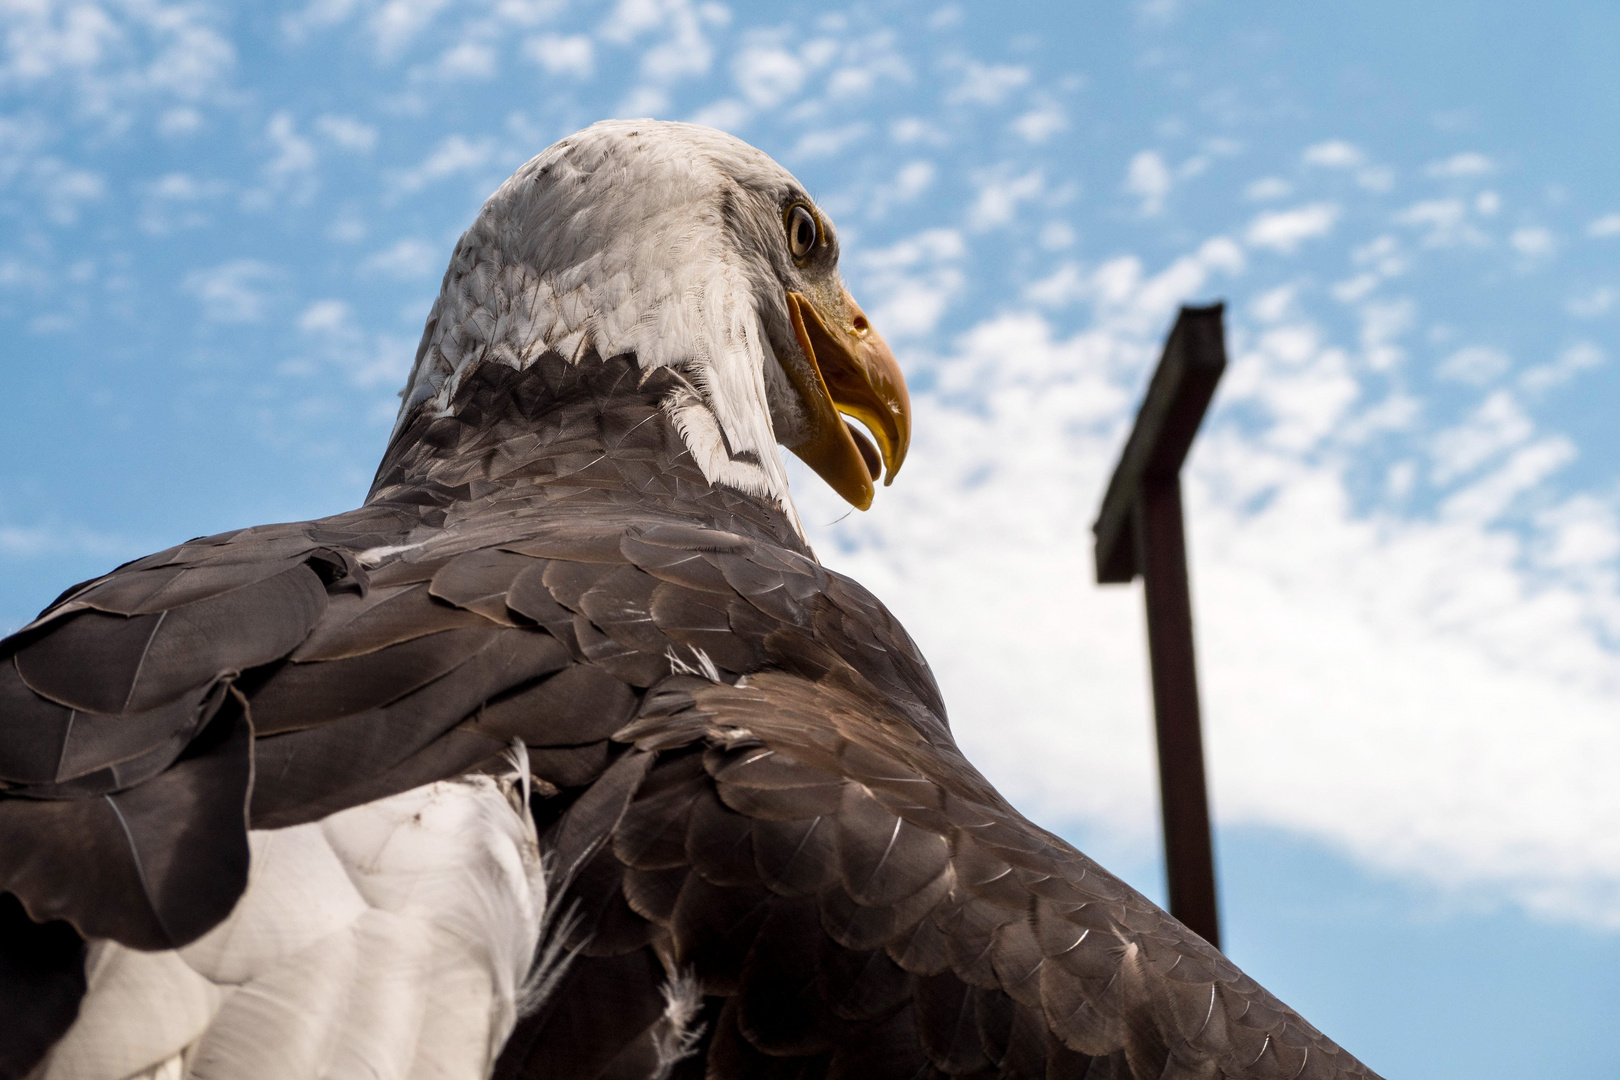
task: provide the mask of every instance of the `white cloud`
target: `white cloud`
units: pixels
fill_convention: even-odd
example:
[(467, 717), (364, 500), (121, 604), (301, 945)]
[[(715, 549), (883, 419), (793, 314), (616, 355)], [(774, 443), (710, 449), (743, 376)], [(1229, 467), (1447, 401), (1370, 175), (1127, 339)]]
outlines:
[(1515, 251), (1527, 258), (1537, 259), (1551, 256), (1556, 250), (1556, 240), (1551, 231), (1542, 226), (1517, 228), (1509, 237), (1509, 242)]
[(566, 9), (566, 0), (494, 0), (492, 14), (501, 22), (518, 26), (535, 26), (554, 19)]
[(360, 5), (360, 0), (309, 0), (302, 11), (284, 16), (282, 22), (282, 31), (291, 41), (300, 43), (306, 39), (311, 31), (328, 30), (348, 20)]
[(77, 101), (78, 112), (116, 129), (126, 128), (137, 108), (153, 101), (197, 102), (222, 89), (235, 62), (235, 49), (215, 27), (217, 14), (199, 5), (154, 2), (113, 5), (38, 2), (6, 5), (4, 34), (0, 38), (0, 84), (24, 88), (25, 92), (55, 88)]
[(449, 254), (437, 246), (415, 238), (404, 238), (386, 249), (377, 252), (365, 259), (360, 266), (362, 272), (382, 275), (403, 280), (415, 279), (441, 272)]
[(1345, 303), (1359, 302), (1386, 280), (1403, 275), (1409, 266), (1395, 237), (1386, 234), (1360, 245), (1351, 251), (1351, 263), (1361, 270), (1351, 278), (1335, 284), (1332, 291), (1335, 298)]
[(855, 261), (860, 293), (874, 297), (876, 302), (866, 304), (874, 324), (890, 340), (913, 338), (932, 332), (965, 282), (960, 265), (968, 249), (960, 232), (948, 229), (926, 230), (886, 248), (862, 252)]
[(493, 78), (499, 71), (498, 57), (494, 46), (482, 41), (468, 40), (454, 45), (439, 56), (432, 69), (434, 75), (438, 78), (451, 81), (462, 80), (485, 80)]
[(1425, 170), (1431, 177), (1450, 178), (1460, 178), (1482, 176), (1494, 171), (1495, 165), (1486, 155), (1476, 152), (1467, 152), (1457, 154), (1449, 158), (1431, 163)]
[(749, 101), (757, 108), (771, 108), (796, 93), (803, 84), (807, 73), (804, 63), (783, 48), (773, 47), (746, 47), (734, 60), (733, 73), (738, 87)]
[(140, 217), (141, 229), (151, 235), (165, 235), (179, 229), (202, 227), (210, 223), (213, 217), (205, 205), (229, 191), (228, 183), (217, 180), (202, 180), (184, 172), (167, 173), (143, 186), (144, 204)]
[(267, 206), (271, 193), (284, 193), (295, 203), (304, 203), (312, 198), (316, 189), (316, 172), (319, 156), (314, 144), (297, 130), (297, 123), (289, 112), (282, 110), (272, 116), (266, 127), (265, 137), (272, 150), (272, 156), (264, 167), (265, 191), (249, 193), (244, 202), (253, 209)]
[(77, 224), (82, 208), (87, 204), (101, 200), (106, 194), (106, 181), (100, 174), (89, 170), (72, 166), (54, 157), (43, 157), (34, 162), (30, 170), (32, 186), (37, 190), (43, 202), (46, 218), (57, 225), (68, 226)]
[(1252, 247), (1266, 248), (1284, 254), (1291, 254), (1305, 240), (1323, 236), (1331, 232), (1340, 214), (1340, 207), (1331, 203), (1318, 203), (1299, 207), (1291, 210), (1263, 212), (1251, 221), (1244, 233), (1244, 241)]
[(1481, 386), (1494, 382), (1509, 370), (1512, 365), (1511, 357), (1500, 350), (1482, 346), (1471, 346), (1458, 350), (1447, 357), (1437, 366), (1436, 372), (1441, 378)]
[(203, 117), (200, 111), (190, 106), (179, 106), (162, 111), (156, 127), (160, 134), (168, 138), (182, 138), (198, 131), (203, 125)]
[(166, 174), (147, 185), (148, 192), (155, 198), (172, 201), (193, 201), (205, 198), (218, 193), (223, 187), (222, 183), (200, 181), (184, 172)]
[(327, 238), (340, 243), (353, 243), (365, 238), (369, 231), (368, 223), (351, 209), (341, 213), (331, 222), (326, 231)]
[(1620, 516), (1615, 505), (1588, 495), (1579, 495), (1537, 514), (1537, 524), (1541, 532), (1536, 559), (1542, 565), (1566, 570), (1604, 570), (1620, 556)]
[(663, 118), (671, 108), (671, 95), (664, 87), (644, 84), (632, 88), (620, 101), (612, 114), (621, 117), (642, 117)]
[(883, 217), (891, 208), (911, 202), (934, 185), (938, 171), (933, 162), (925, 159), (917, 159), (905, 163), (896, 172), (892, 181), (875, 186), (870, 197), (865, 200), (867, 216), (875, 219)]
[(1422, 200), (1407, 207), (1395, 216), (1396, 223), (1428, 229), (1423, 242), (1425, 247), (1449, 247), (1461, 244), (1481, 245), (1486, 242), (1484, 235), (1468, 221), (1468, 207), (1460, 198), (1446, 198), (1430, 200)]
[(872, 69), (861, 67), (843, 67), (833, 72), (827, 82), (827, 96), (834, 100), (855, 98), (867, 94), (876, 83), (876, 74)]
[(960, 80), (945, 94), (948, 103), (971, 103), (983, 105), (998, 105), (1011, 93), (1031, 81), (1031, 73), (1027, 68), (1015, 65), (988, 65), (970, 60), (958, 65)]
[(1396, 343), (1411, 329), (1415, 318), (1415, 305), (1409, 297), (1382, 302), (1369, 302), (1362, 305), (1358, 312), (1360, 322), (1359, 341), (1368, 366), (1375, 371), (1390, 371), (1405, 359), (1405, 350)]
[(584, 35), (569, 35), (548, 34), (529, 38), (524, 45), (524, 52), (527, 57), (539, 64), (551, 75), (568, 75), (578, 78), (588, 78), (593, 74), (595, 64), (594, 47), (590, 38)]
[(1286, 317), (1297, 316), (1297, 297), (1300, 289), (1297, 284), (1289, 284), (1272, 288), (1255, 297), (1250, 304), (1250, 312), (1255, 319), (1262, 323), (1277, 323)]
[(1393, 169), (1387, 166), (1374, 166), (1357, 171), (1356, 180), (1361, 187), (1374, 192), (1385, 192), (1394, 188), (1396, 175)]
[(397, 56), (433, 19), (449, 0), (388, 0), (370, 17), (369, 24), (379, 51), (385, 56)]
[(1134, 155), (1129, 164), (1122, 190), (1140, 199), (1140, 212), (1145, 216), (1154, 216), (1162, 211), (1164, 201), (1174, 183), (1169, 169), (1161, 155), (1155, 151), (1145, 150)]
[(1437, 433), (1432, 440), (1433, 476), (1437, 483), (1444, 484), (1475, 470), (1500, 454), (1530, 439), (1536, 429), (1511, 393), (1499, 390), (1490, 394), (1477, 410), (1462, 423)]
[(1607, 286), (1599, 286), (1567, 299), (1565, 306), (1569, 313), (1578, 317), (1593, 317), (1608, 311), (1615, 301), (1620, 298), (1620, 291)]
[(753, 109), (746, 103), (736, 98), (724, 98), (704, 106), (687, 118), (687, 122), (712, 127), (725, 131), (736, 131), (742, 127), (753, 114)]
[(932, 123), (915, 117), (903, 117), (893, 121), (890, 127), (891, 138), (900, 144), (927, 143), (935, 145), (944, 145), (948, 140), (944, 133)]
[(334, 144), (344, 149), (354, 151), (369, 151), (375, 147), (378, 136), (377, 128), (348, 116), (325, 114), (317, 118), (314, 125), (317, 132)]
[(972, 230), (981, 231), (1010, 224), (1016, 215), (1019, 205), (1037, 197), (1044, 191), (1044, 177), (1038, 169), (1018, 176), (1012, 176), (996, 173), (979, 176), (976, 185), (978, 193), (967, 214), (967, 223)]
[(1538, 393), (1567, 382), (1580, 372), (1600, 366), (1605, 361), (1605, 353), (1600, 347), (1590, 341), (1581, 341), (1573, 344), (1563, 350), (1554, 362), (1530, 368), (1521, 375), (1519, 385), (1531, 393)]
[(350, 385), (364, 389), (397, 386), (408, 373), (415, 343), (398, 335), (369, 333), (363, 329), (351, 305), (341, 299), (329, 298), (312, 302), (297, 316), (296, 325), (312, 353), (285, 361), (278, 370), (282, 376), (307, 378), (325, 369), (339, 371)]
[(1554, 473), (1576, 457), (1575, 446), (1562, 436), (1538, 440), (1515, 451), (1500, 467), (1447, 497), (1441, 504), (1441, 514), (1447, 518), (1479, 525), (1488, 525), (1506, 514), (1519, 499), (1541, 486)]
[(1268, 201), (1288, 196), (1292, 193), (1293, 187), (1289, 182), (1277, 177), (1265, 177), (1253, 181), (1245, 187), (1244, 192), (1245, 197), (1254, 201)]
[(917, 160), (907, 164), (900, 169), (895, 181), (896, 197), (901, 201), (906, 201), (919, 195), (931, 185), (936, 173), (934, 163), (924, 160)]
[(1620, 213), (1610, 213), (1593, 220), (1587, 227), (1587, 234), (1592, 237), (1601, 238), (1620, 235)]
[(1053, 135), (1065, 129), (1068, 125), (1062, 110), (1054, 105), (1048, 105), (1023, 114), (1013, 122), (1013, 129), (1028, 142), (1038, 144), (1044, 142)]
[(695, 4), (688, 0), (621, 0), (600, 29), (601, 38), (619, 44), (629, 44), (648, 34), (660, 35), (663, 39), (643, 52), (640, 67), (642, 77), (655, 87), (667, 86), (679, 80), (705, 74), (713, 63), (714, 49), (705, 28), (724, 25), (731, 18), (728, 9), (716, 3)]
[(790, 152), (789, 157), (798, 160), (826, 157), (841, 153), (845, 148), (865, 136), (869, 131), (869, 125), (863, 122), (856, 122), (832, 129), (810, 131), (801, 137)]
[(1365, 158), (1363, 152), (1352, 144), (1341, 140), (1332, 140), (1313, 145), (1304, 151), (1302, 158), (1305, 164), (1330, 168), (1353, 168), (1362, 164)]
[(1042, 247), (1048, 250), (1060, 250), (1073, 246), (1078, 238), (1074, 229), (1067, 222), (1059, 221), (1051, 221), (1043, 226), (1039, 237), (1039, 241)]
[[(109, 559), (126, 558), (141, 545), (121, 536), (102, 533), (80, 526), (66, 526), (57, 524), (29, 526), (0, 523), (0, 554), (10, 557), (29, 558), (43, 556), (59, 556), (64, 553), (84, 554)], [(18, 628), (13, 626), (0, 628), (0, 632), (11, 633)]]
[(459, 134), (448, 136), (416, 167), (399, 172), (394, 179), (394, 186), (401, 191), (414, 192), (448, 177), (477, 170), (490, 161), (494, 152), (494, 143), (487, 139), (469, 140)]
[(189, 272), (183, 280), (182, 289), (199, 300), (203, 307), (203, 317), (208, 321), (227, 324), (258, 322), (266, 317), (276, 286), (286, 277), (280, 269), (255, 259), (237, 259), (209, 268)]
[(1145, 279), (1142, 261), (1135, 255), (1117, 256), (1087, 270), (1072, 262), (1060, 266), (1052, 275), (1025, 288), (1024, 299), (1044, 307), (1060, 308), (1078, 302), (1087, 303), (1119, 329), (1142, 335), (1162, 329), (1178, 305), (1199, 299), (1214, 274), (1237, 275), (1246, 269), (1242, 249), (1228, 237), (1218, 236), (1205, 241), (1195, 252), (1177, 258), (1158, 274)]
[(352, 320), (352, 309), (346, 301), (333, 299), (312, 302), (298, 318), (297, 325), (302, 332), (320, 334), (331, 334), (346, 331)]
[(1332, 288), (1333, 297), (1345, 303), (1354, 303), (1363, 299), (1379, 285), (1381, 280), (1377, 274), (1363, 273), (1336, 283)]

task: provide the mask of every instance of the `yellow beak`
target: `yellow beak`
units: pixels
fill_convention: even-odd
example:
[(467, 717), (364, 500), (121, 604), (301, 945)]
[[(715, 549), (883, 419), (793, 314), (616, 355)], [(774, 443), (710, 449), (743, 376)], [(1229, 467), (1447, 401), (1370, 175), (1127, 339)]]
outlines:
[[(894, 355), (847, 291), (840, 293), (838, 311), (824, 312), (803, 294), (789, 292), (786, 298), (795, 333), (811, 370), (808, 378), (788, 368), (796, 387), (810, 414), (810, 434), (800, 444), (788, 447), (849, 502), (863, 511), (871, 506), (875, 483), (886, 467), (885, 485), (891, 483), (906, 457), (911, 429), (909, 394)], [(843, 413), (863, 423), (877, 441), (877, 447), (839, 414)]]

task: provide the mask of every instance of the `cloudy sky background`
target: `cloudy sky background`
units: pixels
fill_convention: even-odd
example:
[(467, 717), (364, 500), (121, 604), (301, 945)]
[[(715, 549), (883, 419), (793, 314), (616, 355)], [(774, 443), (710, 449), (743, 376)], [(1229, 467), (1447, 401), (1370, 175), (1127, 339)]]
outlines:
[(618, 4), (338, 0), (286, 5), (0, 0), (0, 358), (9, 408), (0, 432), (0, 628), (15, 628), (69, 583), (196, 534), (344, 510), (363, 498), (448, 252), (482, 200), (512, 169), (558, 137), (606, 115), (693, 119), (741, 134), (798, 173), (841, 227), (847, 281), (907, 367), (918, 415), (911, 461), (870, 514), (853, 514), (801, 469), (794, 490), (822, 557), (887, 599), (934, 662), (964, 748), (1022, 808), (1162, 897), (1139, 587), (1093, 586), (1088, 528), (1163, 336), (1181, 302), (1227, 300), (1231, 364), (1186, 472), (1194, 599), (1228, 952), (1372, 1066), (1392, 1075), (1616, 1075), (1612, 1004), (1620, 998), (1620, 314), (1619, 10), (1580, 4), (1312, 5), (1203, 3), (811, 6), (624, 0)]

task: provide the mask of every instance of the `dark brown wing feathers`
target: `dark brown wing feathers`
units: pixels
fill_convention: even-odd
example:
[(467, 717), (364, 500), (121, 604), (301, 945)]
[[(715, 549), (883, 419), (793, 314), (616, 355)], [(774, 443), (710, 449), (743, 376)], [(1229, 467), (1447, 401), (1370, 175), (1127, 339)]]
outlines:
[(1019, 817), (955, 749), (934, 679), (907, 634), (868, 592), (817, 565), (777, 509), (705, 482), (658, 404), (683, 378), (669, 369), (642, 376), (628, 358), (570, 365), (551, 355), (521, 374), (490, 364), (461, 388), (455, 416), (417, 421), (389, 449), (367, 507), (323, 521), (249, 529), (190, 542), (75, 588), (0, 649), (0, 990), (10, 1008), (22, 975), (53, 990), (27, 1002), (28, 1019), (0, 1037), (0, 1076), (20, 1076), (72, 1017), (83, 981), (78, 933), (156, 949), (187, 943), (224, 918), (246, 881), (246, 829), (287, 826), (444, 777), (497, 765), (513, 738), (528, 744), (532, 771), (561, 794), (535, 797), (576, 956), (557, 992), (513, 1034), (499, 1076), (645, 1077), (670, 1064), (663, 988), (671, 973), (695, 973), (703, 995), (701, 1044), (675, 1076), (1327, 1077), (1371, 1075), (1170, 918), (1073, 849)]

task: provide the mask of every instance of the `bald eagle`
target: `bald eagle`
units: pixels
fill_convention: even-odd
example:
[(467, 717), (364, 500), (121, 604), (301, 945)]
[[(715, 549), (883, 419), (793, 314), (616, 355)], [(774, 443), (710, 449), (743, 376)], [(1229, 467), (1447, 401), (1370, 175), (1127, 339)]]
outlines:
[(613, 120), (566, 138), (524, 165), (491, 196), (454, 250), (368, 500), (351, 513), (194, 539), (72, 588), (0, 649), (0, 1076), (41, 1080), (570, 1077), (1364, 1077), (1373, 1075), (1199, 938), (1077, 850), (1019, 816), (956, 749), (934, 678), (910, 637), (871, 593), (816, 561), (795, 515), (778, 443), (861, 509), (905, 461), (912, 415), (896, 359), (840, 281), (835, 227), (788, 171), (737, 139), (700, 126)]

